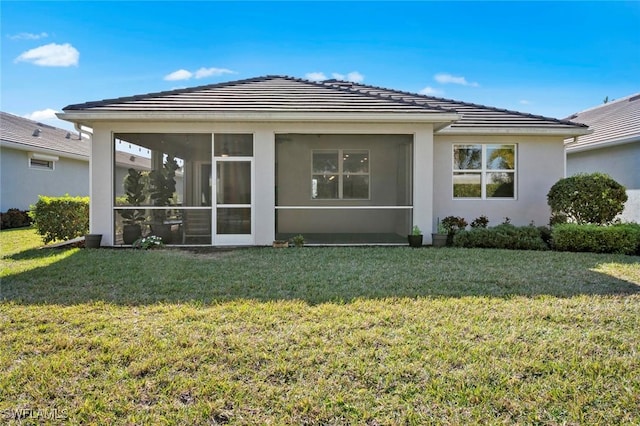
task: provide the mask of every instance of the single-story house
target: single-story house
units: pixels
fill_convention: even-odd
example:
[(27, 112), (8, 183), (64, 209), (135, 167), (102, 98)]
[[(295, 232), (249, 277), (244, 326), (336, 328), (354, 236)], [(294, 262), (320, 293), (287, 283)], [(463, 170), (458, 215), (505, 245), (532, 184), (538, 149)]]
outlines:
[(609, 175), (618, 182), (626, 187), (628, 198), (623, 212), (620, 218), (624, 221), (640, 223), (640, 92), (572, 115), (568, 119), (588, 125), (593, 133), (580, 136), (576, 136), (565, 141), (567, 168), (567, 176), (582, 173), (602, 172)]
[(90, 144), (87, 139), (83, 139), (76, 133), (7, 113), (0, 112), (0, 176), (1, 184), (0, 211), (5, 212), (11, 208), (28, 210), (30, 205), (38, 201), (38, 195), (62, 196), (67, 193), (74, 196), (89, 196), (89, 164)]
[[(103, 234), (102, 244), (110, 246), (122, 243), (122, 213), (144, 208), (148, 233), (170, 224), (172, 243), (218, 245), (271, 245), (272, 241), (302, 234), (309, 244), (402, 244), (415, 224), (425, 233), (425, 244), (429, 244), (438, 219), (451, 215), (473, 219), (485, 214), (494, 225), (508, 217), (513, 224), (548, 223), (550, 212), (545, 198), (549, 188), (564, 175), (564, 139), (589, 133), (587, 126), (567, 121), (355, 83), (332, 80), (316, 82), (285, 76), (268, 76), (203, 86), (65, 106), (59, 118), (93, 129), (91, 149), (91, 232)], [(176, 185), (163, 182), (164, 194), (155, 186), (155, 196), (146, 198), (143, 206), (120, 206), (114, 202), (120, 183), (115, 178), (116, 144), (119, 140), (150, 150), (152, 173), (169, 178), (177, 161), (183, 172), (180, 197)], [(209, 224), (198, 239), (186, 238), (192, 216)]]
[[(1, 184), (0, 211), (5, 212), (11, 208), (26, 210), (38, 201), (38, 195), (55, 196), (89, 196), (89, 183), (90, 141), (86, 137), (82, 137), (77, 133), (0, 111), (0, 180)], [(150, 171), (150, 153), (140, 150), (126, 152), (118, 149), (116, 159), (116, 182), (122, 182), (129, 168), (145, 171)], [(116, 196), (121, 197), (125, 194), (122, 185), (118, 185)]]

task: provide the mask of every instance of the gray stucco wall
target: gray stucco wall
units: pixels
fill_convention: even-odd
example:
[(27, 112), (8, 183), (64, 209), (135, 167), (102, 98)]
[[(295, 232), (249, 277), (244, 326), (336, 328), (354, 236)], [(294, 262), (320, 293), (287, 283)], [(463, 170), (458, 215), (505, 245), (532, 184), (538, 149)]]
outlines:
[[(545, 225), (549, 223), (550, 210), (547, 204), (546, 195), (553, 184), (564, 176), (564, 149), (562, 137), (534, 136), (455, 136), (436, 135), (434, 139), (434, 157), (438, 159), (434, 164), (434, 230), (436, 221), (450, 215), (464, 217), (468, 223), (483, 214), (490, 219), (489, 226), (496, 226), (508, 217), (512, 224), (519, 226), (528, 225), (532, 221), (537, 225)], [(517, 144), (516, 181), (517, 199), (496, 199), (478, 200), (453, 198), (452, 183), (452, 168), (453, 144)]]
[(61, 157), (56, 161), (54, 170), (49, 170), (30, 168), (28, 152), (2, 147), (0, 155), (0, 184), (1, 188), (0, 205), (0, 211), (4, 212), (11, 208), (17, 208), (23, 210), (28, 210), (29, 206), (37, 202), (39, 195), (56, 196), (62, 196), (66, 194), (73, 196), (89, 196), (89, 160), (85, 161)]
[(636, 222), (640, 223), (640, 140), (632, 143), (579, 152), (567, 152), (567, 177), (579, 173), (587, 173), (600, 172), (605, 173), (627, 188), (628, 200), (625, 205), (625, 209), (621, 217), (622, 221)]

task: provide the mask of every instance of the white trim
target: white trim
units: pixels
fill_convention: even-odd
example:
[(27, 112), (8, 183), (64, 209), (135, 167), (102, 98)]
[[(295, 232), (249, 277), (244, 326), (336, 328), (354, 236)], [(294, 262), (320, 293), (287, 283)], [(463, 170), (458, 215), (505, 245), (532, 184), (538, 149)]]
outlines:
[(29, 152), (28, 156), (29, 156), (30, 159), (34, 159), (39, 160), (53, 162), (59, 161), (59, 157), (57, 156), (48, 155), (34, 152)]
[[(44, 171), (54, 171), (55, 167), (56, 161), (51, 160), (47, 160), (35, 158), (30, 157), (29, 159), (28, 157), (28, 166), (30, 169)], [(37, 162), (41, 162), (44, 164), (37, 164)], [(36, 163), (33, 163), (35, 159)]]
[(0, 143), (0, 147), (6, 148), (13, 149), (26, 152), (37, 152), (42, 153), (46, 155), (55, 155), (60, 157), (74, 159), (89, 162), (89, 155), (72, 154), (67, 152), (54, 150), (32, 145), (29, 145), (3, 140)]
[(356, 209), (385, 210), (399, 210), (403, 209), (408, 210), (412, 210), (414, 206), (374, 206), (369, 205), (365, 206), (275, 206), (276, 210), (280, 209), (287, 210), (321, 210), (342, 209), (347, 210)]
[(73, 112), (57, 113), (57, 117), (63, 120), (83, 124), (99, 121), (196, 121), (245, 122), (249, 121), (258, 122), (268, 122), (279, 121), (286, 122), (307, 121), (330, 122), (351, 122), (398, 123), (402, 122), (413, 123), (441, 123), (446, 122), (451, 123), (459, 120), (462, 115), (455, 113), (443, 113), (418, 110), (414, 112), (387, 112), (383, 113), (367, 112), (298, 112), (270, 110), (272, 111), (214, 112), (135, 111), (121, 111), (83, 112), (77, 111)]
[(565, 144), (565, 149), (567, 153), (572, 153), (592, 150), (601, 149), (609, 147), (633, 143), (636, 142), (640, 142), (640, 135), (635, 135), (626, 138), (615, 140), (593, 142), (589, 142), (581, 144), (579, 142), (574, 145), (573, 141)]
[(533, 135), (556, 136), (562, 136), (566, 137), (581, 136), (590, 134), (594, 131), (584, 128), (570, 128), (566, 129), (537, 127), (533, 125), (529, 127), (484, 127), (476, 126), (472, 127), (456, 128), (447, 127), (444, 129), (434, 132), (434, 136), (441, 135), (484, 135), (488, 136), (505, 135)]
[[(518, 143), (452, 143), (452, 167), (451, 172), (452, 180), (451, 193), (453, 201), (474, 200), (490, 201), (491, 200), (514, 201), (518, 199)], [(514, 197), (488, 197), (486, 193), (486, 188), (488, 184), (486, 176), (490, 173), (513, 173)], [(489, 169), (486, 164), (487, 154), (487, 148), (490, 146), (499, 146), (506, 145), (513, 146), (514, 150), (514, 167), (512, 170), (508, 169)], [(455, 185), (454, 180), (455, 173), (476, 174), (480, 176), (481, 193), (481, 197), (455, 197), (454, 188)], [(455, 152), (456, 146), (481, 146), (481, 163), (479, 169), (457, 169), (455, 163)]]

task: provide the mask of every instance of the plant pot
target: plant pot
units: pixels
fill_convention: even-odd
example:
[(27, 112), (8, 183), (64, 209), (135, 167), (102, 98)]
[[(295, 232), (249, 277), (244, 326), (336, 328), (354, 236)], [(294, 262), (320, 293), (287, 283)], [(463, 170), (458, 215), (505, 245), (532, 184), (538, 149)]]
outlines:
[(123, 226), (123, 232), (122, 236), (124, 244), (130, 245), (140, 238), (142, 233), (140, 224), (129, 224)]
[(285, 248), (289, 247), (289, 242), (285, 240), (274, 240), (273, 243), (273, 247), (276, 248)]
[(423, 235), (408, 235), (407, 238), (408, 238), (409, 246), (412, 247), (421, 247), (423, 242)]
[(157, 236), (161, 238), (164, 244), (170, 244), (172, 241), (172, 229), (170, 224), (152, 224), (151, 226), (152, 234)]
[(102, 234), (88, 234), (86, 235), (85, 236), (85, 248), (99, 248), (101, 244), (101, 242)]
[(444, 247), (447, 245), (448, 235), (446, 234), (441, 234), (433, 233), (432, 236), (432, 243), (433, 247)]

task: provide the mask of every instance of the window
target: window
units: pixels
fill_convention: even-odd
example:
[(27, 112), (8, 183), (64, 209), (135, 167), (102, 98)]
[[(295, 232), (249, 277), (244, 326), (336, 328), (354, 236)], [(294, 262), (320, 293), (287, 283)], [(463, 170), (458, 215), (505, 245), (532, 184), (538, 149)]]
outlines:
[(54, 162), (52, 161), (43, 160), (35, 159), (30, 159), (30, 167), (33, 168), (51, 170), (55, 169), (54, 168)]
[(369, 199), (369, 150), (344, 150), (312, 150), (312, 183), (311, 190), (313, 199)]
[(516, 199), (515, 183), (516, 173), (516, 145), (512, 144), (455, 144), (453, 148), (453, 198), (462, 198), (493, 199), (499, 198)]

